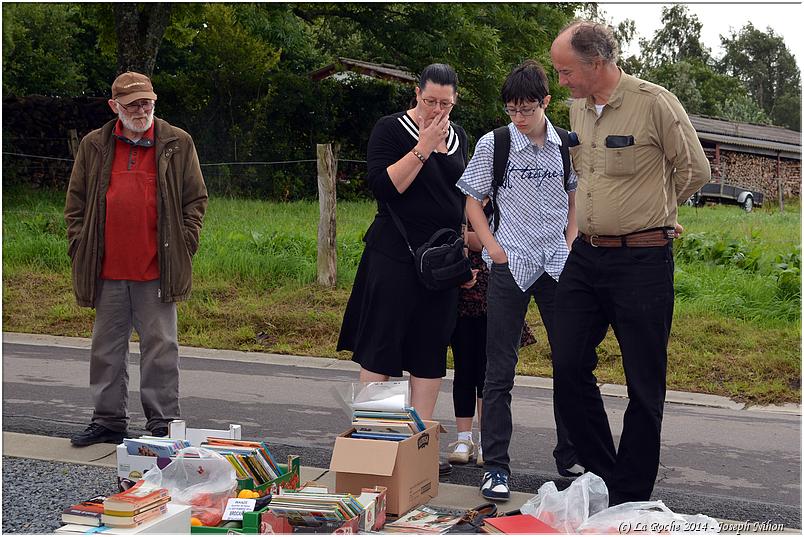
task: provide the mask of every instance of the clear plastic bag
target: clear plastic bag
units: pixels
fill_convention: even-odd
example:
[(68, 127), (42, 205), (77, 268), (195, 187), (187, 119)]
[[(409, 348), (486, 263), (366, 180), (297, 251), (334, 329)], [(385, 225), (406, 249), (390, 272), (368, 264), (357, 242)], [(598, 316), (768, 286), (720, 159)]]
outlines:
[(345, 414), (351, 418), (353, 410), (368, 410), (398, 412), (403, 411), (410, 406), (410, 390), (408, 381), (387, 381), (385, 382), (356, 382), (344, 384), (338, 384), (332, 387), (332, 391)]
[(202, 448), (188, 447), (179, 451), (172, 462), (160, 471), (156, 466), (146, 473), (144, 479), (169, 490), (172, 502), (191, 506), (192, 516), (197, 518), (206, 526), (215, 526), (221, 522), (228, 499), (235, 496), (237, 485), (235, 470), (226, 458), (213, 451)]
[(526, 502), (521, 509), (522, 513), (532, 515), (562, 533), (575, 533), (578, 527), (591, 516), (607, 508), (608, 504), (608, 492), (604, 480), (593, 473), (588, 472), (573, 481), (567, 489), (558, 492), (555, 483), (551, 481), (542, 485), (535, 496)]
[(701, 514), (695, 515), (683, 515), (675, 513), (665, 506), (662, 501), (648, 501), (646, 502), (630, 502), (621, 504), (608, 508), (593, 515), (577, 528), (578, 533), (595, 534), (657, 533), (719, 533), (720, 525), (715, 519)]

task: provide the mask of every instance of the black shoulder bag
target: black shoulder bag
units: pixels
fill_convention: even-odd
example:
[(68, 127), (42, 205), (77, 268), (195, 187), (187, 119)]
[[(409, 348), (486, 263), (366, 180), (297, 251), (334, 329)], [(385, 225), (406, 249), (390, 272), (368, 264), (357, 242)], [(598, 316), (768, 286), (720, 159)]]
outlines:
[[(511, 141), (509, 127), (505, 126), (493, 130), (494, 138), (493, 173), (492, 190), (490, 201), (492, 208), (491, 222), (493, 227), (495, 233), (499, 225), (500, 217), (499, 206), (497, 200), (498, 189), (502, 185), (509, 158)], [(570, 173), (570, 163), (569, 150), (570, 144), (568, 131), (562, 128), (553, 126), (562, 142), (560, 149), (563, 167), (564, 181), (564, 188), (567, 189)]]
[(389, 212), (397, 228), (401, 234), (414, 260), (415, 269), (421, 283), (428, 289), (434, 291), (439, 291), (457, 287), (471, 280), (472, 273), (469, 259), (464, 254), (464, 240), (455, 230), (448, 228), (442, 228), (437, 231), (422, 245), (414, 252), (410, 244), (404, 227), (390, 205), (386, 204)]

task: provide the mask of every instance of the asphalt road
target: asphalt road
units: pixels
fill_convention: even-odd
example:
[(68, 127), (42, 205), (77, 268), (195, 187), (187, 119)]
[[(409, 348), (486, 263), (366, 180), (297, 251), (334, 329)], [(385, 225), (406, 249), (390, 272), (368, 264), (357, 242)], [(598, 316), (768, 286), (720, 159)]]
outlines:
[[(733, 520), (770, 521), (801, 529), (801, 416), (755, 410), (734, 410), (668, 403), (665, 410), (661, 464), (653, 499), (662, 499), (673, 511), (703, 514)], [(266, 439), (278, 455), (299, 454), (304, 465), (327, 468), (335, 435), (347, 428), (350, 421), (333, 396), (333, 388), (355, 380), (357, 375), (347, 368), (276, 365), (252, 361), (191, 357), (185, 354), (181, 361), (181, 404), (183, 417), (191, 427), (226, 428), (229, 423), (241, 423), (245, 438)], [(88, 350), (76, 348), (3, 343), (3, 431), (67, 437), (85, 427), (93, 411), (88, 386)], [(516, 386), (513, 393), (514, 433), (511, 449), (514, 490), (534, 493), (546, 481), (555, 481), (560, 489), (570, 483), (557, 475), (551, 454), (555, 439), (550, 389)], [(444, 381), (435, 416), (450, 432), (442, 437), (442, 448), (455, 437), (450, 381)], [(131, 433), (143, 433), (144, 420), (138, 394), (138, 355), (133, 354), (131, 371)], [(458, 467), (443, 481), (471, 485), (480, 484), (481, 470), (475, 466)], [(604, 398), (612, 427), (619, 432), (627, 400), (615, 397)], [(15, 494), (4, 485), (4, 495)]]

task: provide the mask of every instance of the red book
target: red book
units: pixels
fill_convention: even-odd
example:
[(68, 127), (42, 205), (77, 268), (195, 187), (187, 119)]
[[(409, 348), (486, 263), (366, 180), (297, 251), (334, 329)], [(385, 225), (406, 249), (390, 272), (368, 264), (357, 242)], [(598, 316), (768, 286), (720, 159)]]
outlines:
[(509, 516), (488, 518), (484, 519), (484, 525), (483, 529), (488, 533), (513, 534), (555, 534), (559, 533), (556, 529), (546, 524), (537, 518), (526, 514), (520, 514)]
[(109, 496), (103, 503), (105, 513), (111, 511), (121, 514), (133, 515), (144, 507), (157, 503), (164, 498), (169, 497), (168, 490), (165, 488), (147, 484), (144, 480), (140, 480), (128, 490)]

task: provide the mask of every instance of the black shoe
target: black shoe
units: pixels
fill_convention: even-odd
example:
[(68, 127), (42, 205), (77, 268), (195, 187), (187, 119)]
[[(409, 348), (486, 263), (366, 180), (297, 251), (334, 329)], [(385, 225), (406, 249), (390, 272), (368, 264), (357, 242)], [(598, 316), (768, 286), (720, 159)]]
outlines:
[(453, 468), (451, 464), (447, 461), (443, 460), (439, 460), (439, 476), (444, 476), (450, 474)]
[(91, 423), (84, 431), (71, 437), (71, 444), (76, 447), (83, 447), (101, 443), (110, 443), (117, 444), (121, 443), (126, 436), (126, 431), (114, 431), (96, 423)]
[(168, 427), (162, 426), (163, 427), (158, 427), (150, 431), (150, 436), (159, 437), (167, 437), (168, 435)]

